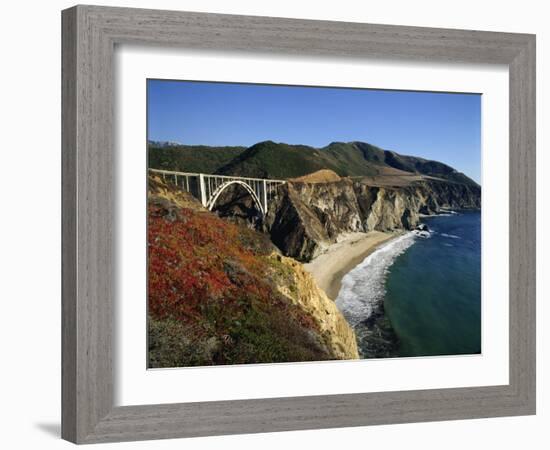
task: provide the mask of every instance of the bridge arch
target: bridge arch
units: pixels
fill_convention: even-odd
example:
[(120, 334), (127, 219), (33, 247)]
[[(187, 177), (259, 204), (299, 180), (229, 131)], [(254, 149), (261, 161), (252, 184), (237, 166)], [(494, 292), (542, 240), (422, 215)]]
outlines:
[(265, 208), (255, 191), (249, 184), (244, 181), (238, 180), (230, 180), (223, 183), (216, 188), (210, 197), (206, 205), (207, 209), (212, 210), (215, 205), (217, 200), (224, 190), (225, 191), (230, 185), (239, 185), (243, 187), (249, 194), (252, 198), (258, 209), (263, 217), (266, 213)]
[(161, 176), (164, 180), (172, 183), (180, 189), (191, 194), (200, 201), (203, 206), (210, 210), (215, 206), (221, 193), (231, 185), (236, 184), (242, 186), (252, 198), (261, 215), (265, 217), (268, 211), (268, 205), (277, 191), (277, 187), (286, 183), (286, 180), (256, 178), (209, 174), (171, 171), (148, 168), (149, 172)]

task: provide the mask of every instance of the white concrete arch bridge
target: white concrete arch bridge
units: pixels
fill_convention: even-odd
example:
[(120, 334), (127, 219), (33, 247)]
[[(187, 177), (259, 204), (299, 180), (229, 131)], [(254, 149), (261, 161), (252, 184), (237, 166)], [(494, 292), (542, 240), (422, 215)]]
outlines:
[(267, 214), (270, 202), (273, 198), (279, 185), (285, 184), (286, 180), (279, 180), (220, 175), (214, 175), (199, 173), (193, 173), (170, 171), (155, 169), (149, 169), (150, 173), (159, 175), (166, 181), (173, 183), (184, 191), (190, 193), (201, 201), (202, 205), (208, 209), (212, 210), (221, 194), (230, 186), (235, 185), (242, 186), (252, 198), (263, 217)]

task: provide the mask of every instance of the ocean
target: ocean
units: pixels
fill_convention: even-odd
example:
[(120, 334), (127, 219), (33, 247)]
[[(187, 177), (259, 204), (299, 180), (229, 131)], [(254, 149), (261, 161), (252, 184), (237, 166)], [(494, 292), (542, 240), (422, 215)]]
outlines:
[(409, 232), (393, 240), (374, 252), (345, 276), (336, 303), (355, 331), (362, 357), (400, 357), (472, 354), (481, 353), (481, 216), (479, 212), (461, 211), (425, 218), (421, 221), (430, 228), (429, 237), (421, 237)]

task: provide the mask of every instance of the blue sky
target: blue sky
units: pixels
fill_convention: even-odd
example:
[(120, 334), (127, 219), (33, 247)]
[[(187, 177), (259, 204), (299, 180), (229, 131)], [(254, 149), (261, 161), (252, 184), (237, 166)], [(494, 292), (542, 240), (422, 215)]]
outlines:
[(174, 141), (186, 144), (221, 145), (250, 145), (265, 140), (322, 147), (334, 141), (364, 141), (385, 149), (445, 162), (480, 183), (481, 149), (481, 96), (472, 94), (456, 94), (355, 89), (325, 88), (156, 80), (148, 80), (148, 140)]

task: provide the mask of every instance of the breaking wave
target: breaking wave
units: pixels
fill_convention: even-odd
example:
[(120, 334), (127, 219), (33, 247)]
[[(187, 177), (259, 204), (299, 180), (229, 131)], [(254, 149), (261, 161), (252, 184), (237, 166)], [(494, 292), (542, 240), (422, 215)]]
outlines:
[(461, 239), (461, 237), (456, 235), (444, 233), (439, 234), (444, 237), (455, 239)]
[(362, 262), (343, 277), (340, 291), (336, 299), (336, 305), (344, 315), (350, 324), (354, 328), (366, 319), (375, 311), (378, 304), (383, 301), (385, 294), (385, 280), (390, 267), (398, 256), (414, 244), (416, 238), (414, 233), (410, 232), (395, 239), (378, 249), (368, 256)]
[(458, 212), (450, 210), (440, 210), (443, 211), (438, 213), (434, 216), (439, 217), (446, 217), (460, 215)]

